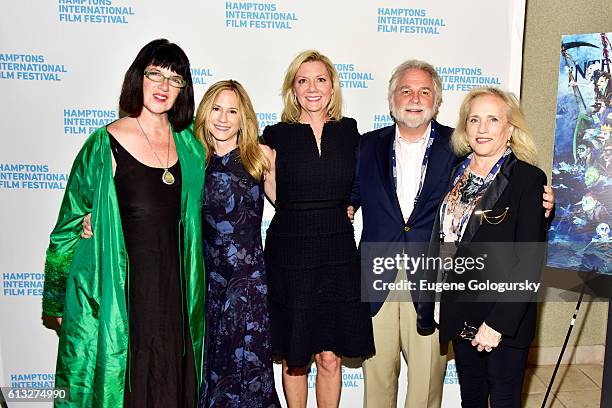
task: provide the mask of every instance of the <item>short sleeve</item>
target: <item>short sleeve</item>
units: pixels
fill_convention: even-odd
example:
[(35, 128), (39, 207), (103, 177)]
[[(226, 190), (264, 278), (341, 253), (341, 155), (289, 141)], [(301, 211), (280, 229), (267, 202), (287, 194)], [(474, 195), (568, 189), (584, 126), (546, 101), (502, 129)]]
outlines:
[(356, 148), (359, 143), (360, 139), (360, 134), (358, 130), (357, 123), (355, 119), (346, 117), (342, 119), (343, 123), (343, 130), (345, 134), (350, 135), (352, 141)]
[(278, 135), (273, 126), (266, 126), (263, 132), (262, 137), (264, 144), (268, 146), (272, 149), (276, 149), (278, 140), (277, 137)]

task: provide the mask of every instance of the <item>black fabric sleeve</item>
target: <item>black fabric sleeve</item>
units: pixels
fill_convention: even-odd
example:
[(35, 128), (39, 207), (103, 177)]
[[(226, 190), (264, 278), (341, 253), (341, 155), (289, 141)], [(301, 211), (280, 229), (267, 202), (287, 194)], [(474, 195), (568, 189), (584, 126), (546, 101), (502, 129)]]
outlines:
[(351, 187), (350, 203), (354, 208), (355, 212), (361, 206), (360, 185), (359, 171), (360, 163), (360, 144), (358, 144), (355, 149), (355, 168), (354, 172), (352, 188)]
[(272, 149), (276, 149), (277, 143), (277, 132), (276, 132), (274, 127), (272, 126), (266, 126), (263, 132), (262, 137), (264, 144), (268, 146)]
[[(538, 168), (524, 176), (521, 182), (525, 184), (519, 203), (515, 236), (516, 248), (515, 254), (519, 261), (512, 270), (513, 276), (509, 279), (516, 281), (526, 279), (532, 282), (539, 281), (544, 253), (544, 245), (546, 230), (546, 220), (544, 216), (545, 210), (542, 205), (543, 187), (546, 183), (546, 176)], [(529, 306), (529, 302), (507, 300), (495, 303), (484, 322), (491, 327), (505, 336), (514, 337)]]

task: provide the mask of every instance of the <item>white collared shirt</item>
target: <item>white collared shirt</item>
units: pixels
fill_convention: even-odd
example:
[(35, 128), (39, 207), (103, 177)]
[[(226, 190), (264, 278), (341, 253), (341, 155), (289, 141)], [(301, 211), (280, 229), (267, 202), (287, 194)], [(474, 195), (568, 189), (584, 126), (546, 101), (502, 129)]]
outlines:
[(427, 145), (431, 132), (431, 123), (430, 123), (422, 138), (415, 142), (409, 142), (402, 138), (400, 132), (399, 128), (396, 124), (395, 139), (394, 143), (396, 162), (396, 174), (397, 180), (396, 193), (400, 206), (404, 222), (408, 220), (414, 207), (414, 201), (418, 192), (419, 185), (421, 178), (421, 168)]

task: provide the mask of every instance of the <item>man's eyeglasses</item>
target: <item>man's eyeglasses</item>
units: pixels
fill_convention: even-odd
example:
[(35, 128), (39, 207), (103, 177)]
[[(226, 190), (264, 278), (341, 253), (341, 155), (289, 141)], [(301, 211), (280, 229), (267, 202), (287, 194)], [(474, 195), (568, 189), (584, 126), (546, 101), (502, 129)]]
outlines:
[(186, 85), (186, 81), (180, 76), (166, 76), (162, 73), (156, 70), (145, 70), (144, 75), (150, 80), (154, 82), (160, 83), (167, 79), (170, 86), (177, 88), (184, 88)]

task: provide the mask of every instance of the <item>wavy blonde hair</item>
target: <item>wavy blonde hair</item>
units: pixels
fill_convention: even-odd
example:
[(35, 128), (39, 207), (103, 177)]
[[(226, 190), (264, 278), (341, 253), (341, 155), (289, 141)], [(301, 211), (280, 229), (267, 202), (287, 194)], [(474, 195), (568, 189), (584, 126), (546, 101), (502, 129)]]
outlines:
[(484, 87), (482, 88), (474, 88), (467, 94), (462, 102), (460, 109), (458, 122), (451, 138), (451, 145), (454, 152), (460, 157), (469, 154), (472, 150), (468, 142), (467, 129), (467, 121), (470, 111), (472, 102), (480, 96), (491, 95), (498, 97), (504, 104), (506, 108), (506, 117), (509, 123), (513, 128), (510, 140), (510, 146), (518, 159), (533, 165), (537, 165), (537, 148), (520, 107), (518, 100), (513, 94), (493, 87)]
[(259, 145), (258, 138), (259, 127), (252, 103), (245, 89), (239, 82), (232, 80), (224, 80), (215, 83), (209, 87), (199, 104), (196, 114), (194, 129), (194, 133), (204, 146), (206, 150), (206, 164), (208, 164), (214, 151), (213, 137), (208, 128), (208, 122), (216, 98), (223, 91), (228, 90), (234, 92), (238, 99), (238, 111), (240, 118), (240, 126), (238, 136), (238, 145), (241, 161), (247, 171), (256, 181), (260, 181), (270, 165)]
[(287, 69), (284, 79), (282, 89), (282, 94), (284, 107), (281, 116), (281, 122), (295, 123), (299, 122), (301, 109), (293, 90), (294, 81), (298, 70), (303, 63), (319, 61), (325, 65), (332, 82), (332, 86), (333, 92), (326, 110), (331, 119), (337, 121), (342, 118), (342, 101), (340, 89), (340, 82), (338, 73), (330, 59), (316, 50), (306, 50), (297, 55), (292, 61)]

